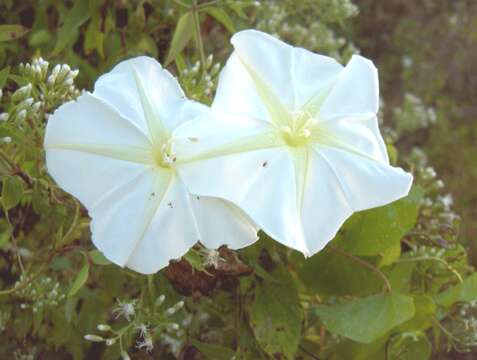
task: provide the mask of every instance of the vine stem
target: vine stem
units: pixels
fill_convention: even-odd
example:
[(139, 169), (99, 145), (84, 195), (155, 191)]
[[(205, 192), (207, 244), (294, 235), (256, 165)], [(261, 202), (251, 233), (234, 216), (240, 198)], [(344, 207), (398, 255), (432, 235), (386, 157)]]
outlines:
[(391, 285), (388, 279), (384, 273), (377, 268), (366, 261), (332, 245), (329, 245), (329, 248), (334, 252), (340, 255), (348, 258), (352, 260), (363, 267), (373, 272), (379, 276), (383, 281), (384, 285), (388, 293), (392, 291)]
[(198, 9), (197, 0), (194, 0), (191, 9), (191, 11), (193, 18), (195, 29), (196, 36), (197, 40), (197, 44), (199, 49), (202, 66), (205, 66), (206, 61), (205, 56), (203, 41), (200, 26), (199, 12)]
[(448, 270), (454, 274), (460, 283), (463, 283), (463, 279), (459, 272), (455, 269), (448, 263), (444, 260), (440, 258), (436, 257), (431, 257), (427, 256), (429, 257), (420, 257), (404, 259), (400, 259), (396, 262), (413, 262), (430, 260), (439, 262), (445, 265)]
[(3, 207), (3, 211), (5, 216), (5, 218), (8, 224), (14, 252), (17, 259), (18, 264), (22, 274), (23, 275), (25, 274), (25, 270), (22, 259), (20, 254), (18, 245), (14, 232), (15, 230), (10, 220), (9, 214), (7, 209), (4, 205)]

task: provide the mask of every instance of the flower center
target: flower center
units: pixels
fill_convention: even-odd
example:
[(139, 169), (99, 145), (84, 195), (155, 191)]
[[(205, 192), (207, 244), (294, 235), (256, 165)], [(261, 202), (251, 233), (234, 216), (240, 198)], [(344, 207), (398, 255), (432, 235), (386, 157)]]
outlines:
[(172, 150), (172, 147), (170, 142), (166, 142), (160, 146), (160, 150), (156, 153), (156, 158), (155, 156), (156, 163), (158, 166), (163, 168), (170, 169), (176, 161), (176, 157)]
[(312, 119), (313, 119), (311, 115), (307, 113), (302, 111), (298, 111), (298, 112), (291, 114), (289, 124), (280, 128), (280, 134), (286, 143), (290, 146), (296, 147), (303, 146), (309, 143), (311, 139), (312, 132), (310, 124)]

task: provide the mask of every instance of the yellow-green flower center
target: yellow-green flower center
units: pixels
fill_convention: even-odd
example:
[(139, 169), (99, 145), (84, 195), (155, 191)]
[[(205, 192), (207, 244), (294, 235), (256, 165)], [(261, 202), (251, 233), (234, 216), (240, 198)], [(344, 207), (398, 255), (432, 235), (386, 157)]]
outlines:
[(155, 159), (156, 165), (162, 168), (169, 169), (171, 168), (176, 161), (176, 157), (172, 150), (172, 146), (171, 146), (170, 142), (167, 142), (157, 147), (154, 156), (155, 154)]
[(313, 120), (311, 116), (307, 113), (302, 111), (300, 111), (293, 114), (289, 117), (288, 125), (283, 126), (279, 128), (280, 134), (283, 139), (289, 146), (296, 147), (307, 145), (311, 141), (312, 133), (311, 121)]

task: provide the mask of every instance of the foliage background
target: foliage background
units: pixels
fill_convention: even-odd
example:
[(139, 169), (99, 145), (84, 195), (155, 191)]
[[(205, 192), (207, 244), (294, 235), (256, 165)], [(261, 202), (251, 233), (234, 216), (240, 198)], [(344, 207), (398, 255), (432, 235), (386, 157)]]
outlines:
[[(2, 215), (0, 222), (0, 357), (20, 359), (127, 359), (269, 359), (472, 359), (477, 341), (477, 278), (474, 272), (477, 204), (476, 90), (477, 80), (473, 67), (477, 54), (477, 5), (474, 1), (338, 0), (229, 1), (109, 0), (70, 1), (50, 0), (0, 1), (0, 23), (21, 25), (0, 28), (0, 151), (0, 174), (2, 178)], [(382, 127), (393, 161), (413, 171), (417, 183), (409, 197), (388, 206), (356, 214), (348, 221), (329, 248), (305, 261), (301, 255), (282, 247), (262, 234), (258, 244), (237, 252), (221, 249), (219, 265), (210, 264), (210, 254), (198, 245), (183, 260), (148, 278), (111, 265), (92, 247), (89, 237), (87, 214), (75, 200), (57, 188), (44, 169), (42, 145), (43, 130), (49, 114), (62, 103), (76, 97), (81, 89), (91, 89), (96, 78), (122, 59), (145, 53), (158, 59), (177, 76), (189, 97), (208, 103), (212, 100), (218, 71), (230, 52), (230, 33), (249, 26), (272, 33), (293, 44), (345, 61), (357, 51), (374, 60), (380, 70), (382, 94)], [(69, 64), (55, 69), (55, 64)]]

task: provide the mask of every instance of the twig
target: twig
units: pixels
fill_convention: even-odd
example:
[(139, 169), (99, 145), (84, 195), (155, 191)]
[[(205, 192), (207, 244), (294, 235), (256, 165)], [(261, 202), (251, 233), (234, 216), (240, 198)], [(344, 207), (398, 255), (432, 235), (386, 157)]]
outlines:
[(321, 359), (306, 349), (304, 346), (300, 345), (299, 344), (299, 349), (312, 358), (316, 360), (320, 360)]

